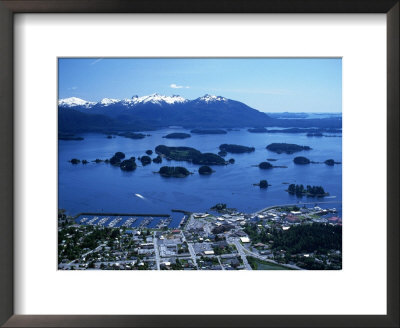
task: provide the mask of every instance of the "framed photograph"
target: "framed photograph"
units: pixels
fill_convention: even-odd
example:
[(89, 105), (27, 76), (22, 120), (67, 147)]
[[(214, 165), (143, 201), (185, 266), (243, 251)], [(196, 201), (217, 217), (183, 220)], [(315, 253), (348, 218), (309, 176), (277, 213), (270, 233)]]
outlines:
[[(58, 211), (58, 270), (285, 270), (342, 270), (342, 129), (341, 100), (342, 60), (337, 58), (58, 58)], [(300, 112), (263, 112), (253, 108), (277, 108), (298, 108)], [(116, 96), (131, 93), (132, 87), (142, 95), (122, 98)], [(230, 97), (208, 94), (213, 91), (222, 92)], [(79, 95), (91, 96), (90, 100), (82, 99)], [(171, 83), (171, 78), (185, 83)], [(102, 97), (104, 91), (113, 97)], [(323, 106), (327, 112), (316, 112)], [(90, 152), (95, 158), (85, 159)]]
[(1, 1), (1, 148), (1, 233), (0, 322), (4, 327), (35, 326), (136, 326), (233, 326), (298, 327), (302, 326), (399, 327), (398, 251), (399, 141), (399, 1), (301, 2), (294, 0), (220, 3), (169, 1), (92, 1), (83, 3), (67, 1)]

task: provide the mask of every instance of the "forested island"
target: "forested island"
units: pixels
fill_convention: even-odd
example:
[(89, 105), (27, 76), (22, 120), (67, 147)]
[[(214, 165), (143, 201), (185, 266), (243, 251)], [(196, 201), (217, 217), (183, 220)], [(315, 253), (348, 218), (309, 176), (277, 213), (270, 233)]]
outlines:
[(158, 164), (161, 163), (162, 163), (162, 158), (159, 154), (157, 157), (153, 158), (152, 162), (153, 160), (153, 162)]
[(256, 151), (254, 147), (249, 147), (240, 145), (232, 144), (221, 144), (219, 147), (220, 150), (229, 153), (247, 153)]
[(295, 144), (281, 143), (272, 143), (265, 148), (268, 150), (280, 154), (282, 153), (291, 154), (305, 150), (309, 150), (313, 149), (308, 146), (303, 146)]
[(257, 166), (261, 169), (269, 169), (273, 168), (273, 165), (271, 163), (267, 162), (262, 162)]
[(165, 177), (171, 177), (182, 178), (186, 177), (191, 174), (186, 168), (182, 167), (176, 167), (165, 166), (161, 167), (158, 173), (162, 176)]
[[(114, 166), (119, 166), (121, 170), (126, 171), (132, 171), (136, 169), (137, 167), (135, 156), (128, 159), (123, 160), (126, 156), (125, 153), (121, 152), (116, 152), (110, 159), (106, 159), (104, 162), (110, 164)], [(92, 162), (99, 163), (103, 162), (103, 160), (99, 159), (97, 159)]]
[(71, 164), (75, 164), (74, 165), (81, 163), (82, 162), (78, 159), (74, 158), (70, 160)]
[(324, 163), (329, 166), (334, 166), (336, 164), (341, 164), (341, 162), (334, 161), (333, 159), (329, 159), (324, 162)]
[(296, 156), (293, 160), (294, 163), (296, 164), (303, 165), (310, 164), (311, 162), (308, 158), (301, 156), (297, 157)]
[(109, 163), (113, 165), (120, 165), (121, 161), (121, 160), (125, 158), (125, 154), (122, 152), (117, 152), (109, 159)]
[(194, 129), (189, 132), (196, 134), (204, 134), (202, 135), (209, 134), (227, 134), (227, 131), (220, 129)]
[(259, 186), (260, 189), (264, 189), (268, 188), (269, 184), (268, 184), (267, 180), (260, 180), (259, 183), (255, 183), (254, 186)]
[(209, 166), (203, 165), (205, 166), (201, 166), (198, 170), (199, 174), (202, 175), (209, 175), (213, 173), (214, 172)]
[(247, 132), (254, 133), (288, 133), (295, 134), (306, 133), (307, 135), (314, 136), (323, 136), (323, 132), (330, 133), (341, 133), (342, 131), (341, 129), (329, 128), (292, 128), (276, 129), (256, 128), (252, 128), (247, 130), (249, 131)]
[(138, 158), (141, 162), (143, 166), (150, 164), (152, 161), (150, 157), (146, 155), (147, 156), (143, 156), (139, 158)]
[(163, 145), (158, 145), (155, 149), (155, 151), (158, 155), (166, 157), (166, 159), (171, 160), (192, 162), (193, 164), (204, 165), (226, 165), (226, 161), (220, 156), (216, 154), (210, 153), (202, 153), (198, 150), (190, 147), (170, 147)]
[(214, 210), (218, 212), (222, 212), (226, 210), (227, 210), (227, 204), (223, 203), (218, 203), (209, 209)]
[(137, 165), (133, 156), (131, 159), (125, 160), (120, 163), (120, 169), (124, 171), (132, 171), (136, 169)]
[(260, 169), (264, 169), (281, 168), (287, 168), (287, 166), (275, 166), (268, 162), (262, 162), (258, 164), (258, 166)]
[(300, 185), (296, 184), (290, 184), (288, 187), (287, 192), (291, 194), (295, 194), (298, 196), (322, 197), (330, 195), (326, 192), (322, 186), (313, 186), (307, 185), (305, 189), (301, 183)]
[[(98, 163), (103, 163), (110, 164), (114, 166), (119, 166), (121, 170), (126, 171), (132, 171), (136, 169), (137, 165), (135, 157), (132, 157), (128, 159), (122, 160), (127, 156), (122, 152), (117, 152), (109, 159), (104, 160), (100, 159), (96, 159), (91, 162)], [(156, 163), (162, 163), (162, 157), (159, 155), (152, 159), (149, 155), (153, 154), (153, 150), (146, 150), (146, 155), (136, 158), (141, 162), (142, 166), (145, 166), (151, 164), (151, 162)], [(80, 160), (76, 158), (72, 158), (69, 162), (75, 165), (80, 163), (85, 164), (90, 163), (86, 160)]]
[(163, 137), (163, 138), (172, 139), (183, 139), (190, 138), (191, 136), (190, 134), (184, 133), (171, 133), (164, 136)]
[(121, 136), (126, 138), (135, 139), (142, 139), (146, 137), (146, 135), (142, 133), (126, 132), (121, 132), (116, 135)]

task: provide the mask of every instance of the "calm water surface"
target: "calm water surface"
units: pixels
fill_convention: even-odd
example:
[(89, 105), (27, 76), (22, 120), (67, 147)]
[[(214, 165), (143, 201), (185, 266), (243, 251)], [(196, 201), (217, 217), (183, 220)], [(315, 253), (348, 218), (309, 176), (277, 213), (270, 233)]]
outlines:
[[(321, 205), (321, 207), (335, 207), (341, 211), (342, 189), (342, 165), (328, 166), (324, 164), (296, 165), (292, 162), (295, 156), (305, 156), (313, 161), (324, 161), (331, 158), (337, 161), (342, 162), (342, 137), (308, 137), (303, 134), (253, 134), (244, 129), (237, 131), (231, 131), (224, 135), (196, 135), (184, 140), (176, 140), (161, 138), (167, 134), (174, 132), (189, 132), (183, 129), (165, 129), (148, 132), (152, 136), (137, 140), (120, 137), (108, 139), (102, 134), (83, 134), (84, 141), (59, 141), (59, 208), (64, 208), (71, 215), (83, 212), (160, 213), (169, 214), (171, 209), (181, 209), (191, 211), (206, 211), (217, 203), (224, 203), (241, 211), (252, 212), (271, 205), (293, 204), (299, 201), (316, 203), (323, 200), (304, 197), (300, 199), (283, 191), (288, 188), (283, 182), (307, 185), (322, 185), (329, 194), (323, 201), (336, 201), (340, 203)], [(197, 173), (199, 166), (188, 163), (163, 160), (162, 164), (151, 163), (143, 168), (138, 160), (139, 165), (134, 172), (124, 172), (118, 167), (103, 163), (98, 164), (94, 163), (73, 165), (67, 161), (73, 158), (91, 161), (97, 158), (103, 159), (110, 158), (117, 151), (125, 152), (127, 158), (143, 156), (148, 149), (154, 150), (156, 146), (162, 144), (170, 146), (189, 146), (204, 152), (218, 153), (219, 144), (229, 143), (255, 147), (257, 151), (247, 154), (228, 154), (225, 159), (234, 158), (235, 164), (224, 166), (214, 166), (215, 173), (209, 176), (202, 176)], [(272, 142), (284, 142), (310, 146), (313, 150), (300, 152), (292, 155), (278, 154), (268, 151), (265, 147)], [(165, 178), (153, 172), (165, 165), (185, 167), (194, 174), (184, 178)], [(268, 170), (261, 170), (254, 166), (268, 158), (278, 159), (271, 164), (287, 166), (289, 168), (275, 168)], [(271, 186), (266, 190), (252, 185), (262, 179), (266, 179)]]

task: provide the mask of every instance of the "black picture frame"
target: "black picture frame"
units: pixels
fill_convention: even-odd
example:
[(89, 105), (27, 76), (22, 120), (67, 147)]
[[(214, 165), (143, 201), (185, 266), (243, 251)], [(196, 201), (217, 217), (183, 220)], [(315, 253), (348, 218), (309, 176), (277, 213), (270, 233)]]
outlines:
[[(203, 326), (208, 327), (399, 327), (399, 167), (399, 26), (399, 0), (204, 0), (198, 1), (186, 0), (26, 0), (0, 0), (0, 148), (2, 152), (0, 159), (0, 323), (5, 327), (199, 327)], [(14, 181), (13, 160), (14, 149), (13, 126), (13, 18), (15, 13), (385, 13), (387, 17), (387, 315), (300, 315), (284, 316), (280, 315), (232, 316), (219, 315), (207, 316), (199, 315), (165, 316), (120, 315), (114, 316), (88, 315), (14, 315), (13, 242), (13, 208), (14, 204), (13, 185)]]

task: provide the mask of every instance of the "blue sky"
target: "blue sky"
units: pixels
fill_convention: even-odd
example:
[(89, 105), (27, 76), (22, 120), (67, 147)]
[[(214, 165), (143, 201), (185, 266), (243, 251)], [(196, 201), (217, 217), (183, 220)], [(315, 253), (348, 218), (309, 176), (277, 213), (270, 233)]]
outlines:
[(134, 95), (142, 96), (157, 93), (164, 95), (178, 94), (187, 99), (194, 99), (207, 94), (218, 95), (243, 102), (256, 109), (266, 112), (342, 112), (342, 60), (335, 58), (317, 59), (281, 59), (267, 58), (219, 59), (200, 59), (192, 58), (178, 59), (100, 58), (59, 58), (59, 98), (77, 97), (89, 101), (98, 101), (104, 98), (130, 98)]

